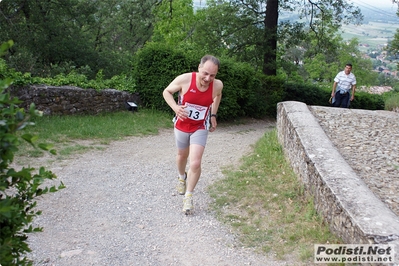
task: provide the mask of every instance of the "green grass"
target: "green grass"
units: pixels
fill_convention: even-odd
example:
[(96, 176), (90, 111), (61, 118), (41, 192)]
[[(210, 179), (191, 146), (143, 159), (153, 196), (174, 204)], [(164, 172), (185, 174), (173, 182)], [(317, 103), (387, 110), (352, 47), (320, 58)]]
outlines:
[(209, 190), (210, 195), (214, 198), (213, 208), (220, 219), (232, 227), (236, 232), (245, 246), (254, 247), (261, 252), (276, 254), (277, 258), (283, 259), (287, 256), (294, 256), (305, 264), (312, 261), (314, 244), (321, 243), (341, 243), (339, 239), (332, 235), (320, 217), (316, 214), (312, 200), (305, 195), (302, 186), (284, 157), (282, 149), (277, 140), (277, 134), (275, 129), (265, 134), (257, 143), (253, 154), (244, 158), (242, 164), (238, 170), (224, 170), (226, 178), (215, 183)]
[(399, 93), (395, 93), (391, 94), (388, 95), (390, 95), (385, 101), (385, 110), (387, 110), (391, 111), (397, 108), (399, 108)]
[[(142, 110), (139, 112), (132, 112), (124, 111), (112, 113), (105, 113), (98, 115), (57, 116), (48, 116), (40, 117), (35, 119), (36, 126), (32, 128), (33, 132), (39, 134), (41, 138), (49, 140), (70, 139), (86, 139), (117, 140), (127, 136), (132, 136), (153, 134), (157, 134), (159, 128), (171, 126), (171, 115), (150, 110)], [(170, 117), (170, 121), (167, 121), (166, 117)]]
[[(44, 143), (52, 144), (57, 152), (58, 160), (77, 153), (82, 153), (92, 149), (104, 149), (107, 144), (111, 141), (120, 140), (126, 137), (131, 136), (150, 135), (157, 134), (160, 128), (167, 128), (172, 126), (172, 115), (156, 111), (143, 109), (138, 112), (134, 112), (124, 111), (112, 113), (105, 113), (97, 115), (55, 116), (45, 116), (31, 119), (36, 124), (25, 129), (22, 133), (27, 133), (34, 134), (39, 136), (39, 142)], [(42, 157), (45, 151), (35, 149), (26, 143), (22, 143), (16, 155), (20, 164), (27, 161), (23, 159)]]

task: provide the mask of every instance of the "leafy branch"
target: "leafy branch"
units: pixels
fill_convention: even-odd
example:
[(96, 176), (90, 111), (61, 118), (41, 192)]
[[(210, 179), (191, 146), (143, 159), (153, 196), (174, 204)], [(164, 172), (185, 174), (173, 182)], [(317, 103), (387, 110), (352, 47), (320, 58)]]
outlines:
[[(52, 146), (44, 143), (37, 144), (38, 136), (29, 134), (23, 134), (19, 137), (18, 132), (35, 123), (29, 122), (30, 117), (43, 115), (40, 111), (36, 110), (34, 104), (31, 105), (27, 115), (23, 108), (19, 108), (20, 100), (16, 98), (12, 98), (6, 90), (12, 83), (12, 78), (0, 79), (0, 262), (4, 265), (31, 265), (32, 263), (24, 256), (31, 251), (27, 243), (28, 233), (43, 231), (41, 227), (32, 227), (32, 221), (36, 216), (41, 215), (41, 211), (36, 209), (37, 204), (36, 198), (45, 194), (55, 192), (65, 187), (61, 181), (58, 186), (44, 187), (42, 186), (45, 180), (51, 180), (56, 178), (55, 174), (41, 166), (36, 172), (36, 169), (31, 167), (24, 167), (19, 170), (10, 167), (14, 159), (14, 155), (22, 141), (26, 141), (35, 147), (48, 151), (53, 154), (56, 153)], [(12, 40), (0, 45), (0, 56), (10, 49), (13, 44)]]

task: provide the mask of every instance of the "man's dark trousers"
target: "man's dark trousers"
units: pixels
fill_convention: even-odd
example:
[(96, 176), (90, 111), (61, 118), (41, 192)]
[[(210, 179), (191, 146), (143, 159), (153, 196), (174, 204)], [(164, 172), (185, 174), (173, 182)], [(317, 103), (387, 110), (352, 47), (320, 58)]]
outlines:
[(342, 94), (338, 91), (335, 95), (335, 100), (332, 106), (335, 107), (337, 107), (348, 108), (349, 104), (349, 100), (350, 94), (349, 92)]

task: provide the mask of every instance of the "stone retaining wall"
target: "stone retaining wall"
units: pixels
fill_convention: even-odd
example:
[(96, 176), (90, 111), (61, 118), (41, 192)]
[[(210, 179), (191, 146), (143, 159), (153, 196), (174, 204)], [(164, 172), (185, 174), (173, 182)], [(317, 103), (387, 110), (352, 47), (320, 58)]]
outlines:
[(396, 253), (396, 262), (399, 262), (399, 218), (382, 202), (376, 197), (343, 158), (329, 139), (308, 108), (304, 103), (296, 102), (282, 102), (277, 105), (277, 121), (278, 139), (283, 148), (285, 155), (298, 177), (303, 183), (306, 193), (313, 197), (316, 210), (330, 226), (331, 231), (341, 238), (346, 244), (394, 244)]
[(126, 110), (126, 102), (133, 102), (137, 104), (140, 102), (138, 94), (133, 94), (126, 92), (113, 89), (107, 89), (98, 91), (93, 89), (84, 89), (76, 87), (66, 86), (59, 87), (42, 85), (31, 85), (33, 86), (17, 87), (10, 87), (10, 93), (12, 96), (17, 97), (22, 101), (21, 107), (28, 109), (31, 103), (35, 103), (36, 109), (42, 111), (47, 115), (56, 115), (87, 114), (97, 114), (103, 112), (122, 110)]

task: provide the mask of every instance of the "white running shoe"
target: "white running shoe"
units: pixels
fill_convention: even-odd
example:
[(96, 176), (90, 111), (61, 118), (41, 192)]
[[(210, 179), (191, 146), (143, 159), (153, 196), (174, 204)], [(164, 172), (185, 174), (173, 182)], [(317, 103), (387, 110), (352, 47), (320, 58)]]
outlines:
[(183, 200), (183, 211), (186, 215), (193, 214), (194, 210), (193, 202), (193, 198), (192, 195), (186, 195)]
[[(186, 180), (179, 177), (178, 179), (178, 183), (176, 187), (177, 190), (180, 195), (184, 195), (186, 191)], [(185, 175), (187, 179), (187, 174), (185, 174)]]

